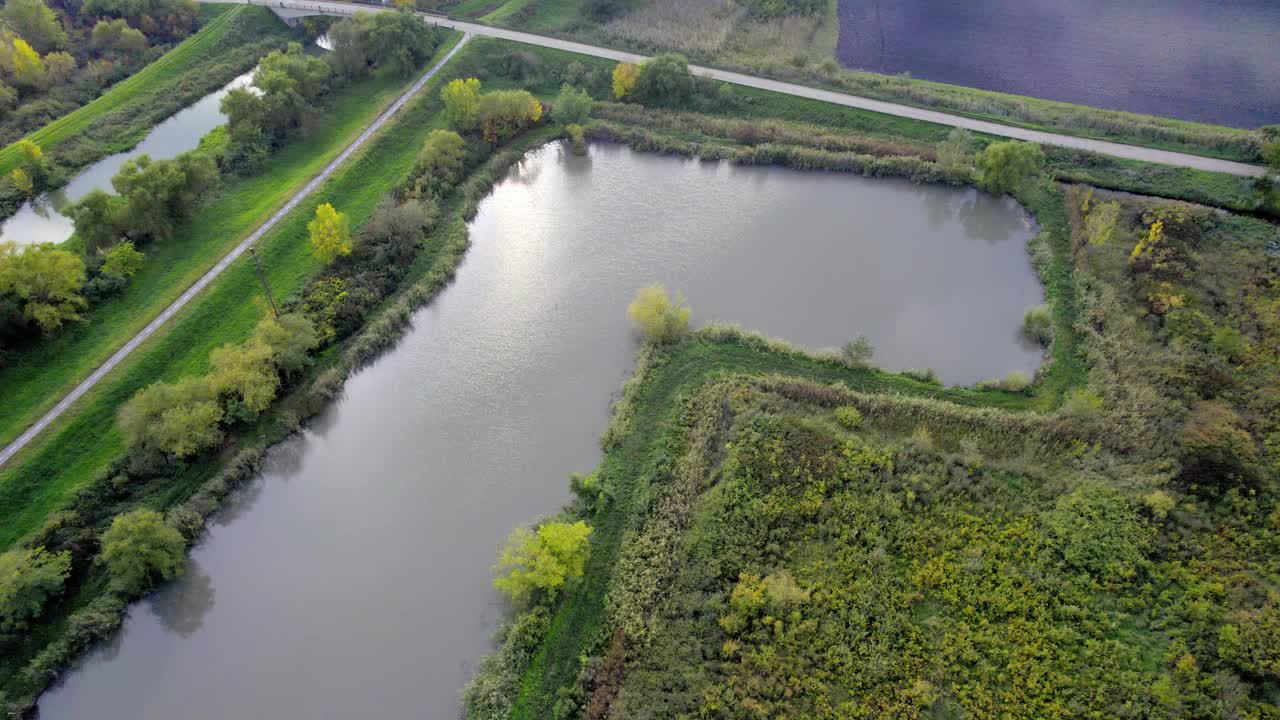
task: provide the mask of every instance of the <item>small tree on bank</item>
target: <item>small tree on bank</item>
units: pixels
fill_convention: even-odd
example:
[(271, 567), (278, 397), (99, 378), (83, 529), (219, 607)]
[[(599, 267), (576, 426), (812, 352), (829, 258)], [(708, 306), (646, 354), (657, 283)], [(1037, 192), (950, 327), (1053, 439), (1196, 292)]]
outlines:
[(476, 128), (478, 124), (480, 81), (474, 77), (466, 79), (456, 79), (448, 83), (440, 93), (445, 105), (445, 114), (446, 120), (451, 127), (460, 132), (465, 132)]
[(178, 531), (165, 523), (163, 517), (155, 510), (141, 509), (117, 516), (103, 536), (101, 557), (115, 582), (128, 591), (137, 592), (145, 590), (158, 580), (167, 580), (179, 576), (183, 569), (184, 539)]
[(593, 529), (581, 520), (574, 523), (560, 522), (546, 522), (534, 532), (526, 528), (518, 528), (511, 535), (494, 568), (499, 575), (494, 581), (495, 587), (506, 593), (516, 602), (522, 602), (540, 591), (551, 599), (567, 580), (582, 576), (589, 549), (588, 541)]
[(674, 301), (668, 296), (666, 288), (660, 284), (653, 284), (640, 289), (627, 310), (628, 317), (644, 335), (647, 341), (660, 344), (675, 343), (687, 334), (691, 309), (685, 305), (683, 296), (677, 295)]
[(640, 69), (638, 65), (628, 62), (623, 62), (615, 66), (612, 75), (612, 92), (615, 99), (621, 100), (625, 99), (630, 95), (636, 84)]
[(352, 253), (352, 245), (348, 220), (346, 215), (337, 211), (331, 203), (324, 203), (317, 207), (314, 219), (308, 223), (308, 227), (313, 254), (325, 264), (329, 264), (339, 257)]
[(47, 553), (43, 548), (29, 549), (16, 549), (0, 554), (0, 632), (7, 632), (24, 628), (28, 620), (38, 617), (49, 599), (61, 593), (70, 568), (70, 552), (54, 554)]
[(1039, 145), (1016, 141), (1006, 141), (991, 144), (978, 155), (976, 163), (980, 174), (980, 183), (985, 190), (997, 195), (1005, 194), (1036, 180), (1042, 172), (1045, 158)]

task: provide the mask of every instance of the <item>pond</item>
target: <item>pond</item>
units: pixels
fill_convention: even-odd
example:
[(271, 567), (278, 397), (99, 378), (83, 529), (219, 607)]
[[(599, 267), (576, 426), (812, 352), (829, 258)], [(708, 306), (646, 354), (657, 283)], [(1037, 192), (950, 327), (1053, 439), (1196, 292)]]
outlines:
[(870, 335), (885, 366), (931, 365), (952, 382), (1035, 369), (1040, 354), (1016, 338), (1023, 309), (1042, 298), (1024, 246), (1033, 226), (1019, 206), (970, 191), (843, 175), (707, 163), (642, 154), (617, 146), (592, 146), (588, 157), (576, 157), (557, 143), (533, 153), (485, 199), (471, 228), (473, 244), (452, 285), (413, 317), (413, 327), (394, 349), (350, 378), (344, 395), (302, 433), (270, 451), (267, 469), (215, 521), (183, 578), (134, 608), (117, 640), (98, 649), (41, 700), (42, 718), (111, 720), (265, 718), (453, 718), (459, 693), (504, 615), (504, 604), (491, 588), (490, 565), (511, 528), (557, 510), (568, 499), (567, 473), (594, 469), (610, 398), (630, 372), (638, 344), (623, 315), (636, 288), (656, 280), (686, 292), (697, 320), (721, 319), (814, 347), (839, 345), (860, 332)]
[(839, 0), (840, 29), (837, 56), (846, 66), (1004, 92), (1174, 118), (1250, 128), (1280, 121), (1280, 64), (1280, 3), (1270, 0), (1115, 2), (1111, 0), (989, 0), (961, 3), (926, 0)]
[(12, 216), (0, 224), (0, 241), (14, 241), (20, 244), (60, 243), (70, 238), (74, 230), (74, 223), (62, 212), (96, 188), (112, 192), (111, 179), (127, 161), (147, 153), (154, 159), (166, 159), (195, 148), (203, 136), (227, 120), (220, 110), (221, 99), (232, 89), (249, 85), (253, 73), (248, 73), (237, 78), (221, 89), (208, 95), (156, 125), (139, 144), (129, 151), (108, 156), (85, 168), (64, 187), (39, 195), (25, 204)]

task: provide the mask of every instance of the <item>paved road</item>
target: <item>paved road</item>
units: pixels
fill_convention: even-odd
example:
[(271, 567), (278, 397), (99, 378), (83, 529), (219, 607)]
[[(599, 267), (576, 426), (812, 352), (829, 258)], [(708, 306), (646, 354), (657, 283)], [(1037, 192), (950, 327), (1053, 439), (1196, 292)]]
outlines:
[[(1232, 161), (1021, 128), (905, 105), (701, 66), (689, 66), (693, 74), (724, 82), (828, 102), (839, 105), (972, 130), (976, 132), (1045, 144), (1080, 149), (1116, 157), (1251, 177), (1262, 176), (1263, 167)], [(426, 13), (419, 13), (429, 22), (475, 35), (482, 35), (619, 61), (644, 61), (646, 57), (637, 54), (545, 36), (452, 19)], [(349, 15), (355, 11), (384, 9), (379, 7), (326, 0), (238, 0), (277, 9), (285, 15), (298, 16), (310, 14)]]
[(56, 419), (179, 311), (318, 187), (416, 94), (469, 40), (471, 36), (465, 36), (443, 59), (429, 70), (410, 88), (404, 93), (314, 178), (263, 224), (238, 245), (144, 328), (27, 430), (0, 452), (0, 467), (4, 464)]

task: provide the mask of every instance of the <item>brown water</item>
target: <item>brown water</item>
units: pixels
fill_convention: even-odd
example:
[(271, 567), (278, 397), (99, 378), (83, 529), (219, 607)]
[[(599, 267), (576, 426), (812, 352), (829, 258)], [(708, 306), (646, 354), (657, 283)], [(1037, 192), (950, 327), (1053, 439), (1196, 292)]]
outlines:
[(637, 346), (623, 315), (635, 288), (656, 280), (686, 291), (697, 320), (723, 319), (810, 346), (835, 346), (862, 332), (876, 341), (879, 362), (894, 367), (933, 365), (949, 381), (966, 382), (1036, 366), (1039, 355), (1016, 339), (1021, 313), (1042, 297), (1025, 252), (1029, 221), (1016, 205), (974, 192), (833, 174), (736, 167), (639, 154), (617, 146), (593, 146), (588, 158), (573, 157), (557, 144), (533, 154), (485, 200), (472, 227), (473, 245), (452, 286), (414, 316), (414, 326), (396, 348), (350, 379), (344, 396), (298, 437), (272, 450), (268, 468), (219, 519), (194, 553), (186, 577), (134, 608), (118, 640), (97, 650), (41, 703), (43, 719), (152, 720), (454, 718), (461, 689), (503, 616), (503, 604), (490, 587), (490, 564), (510, 528), (556, 510), (567, 498), (566, 473), (593, 469), (610, 397), (629, 373)]

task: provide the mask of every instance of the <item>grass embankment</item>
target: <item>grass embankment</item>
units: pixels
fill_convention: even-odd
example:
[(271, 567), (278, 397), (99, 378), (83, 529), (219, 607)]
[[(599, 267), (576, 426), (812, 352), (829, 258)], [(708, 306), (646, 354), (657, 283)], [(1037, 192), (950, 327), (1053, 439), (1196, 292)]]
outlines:
[[(127, 79), (116, 84), (100, 97), (25, 137), (42, 148), (60, 172), (69, 172), (104, 156), (129, 149), (140, 141), (154, 124), (252, 68), (263, 54), (297, 37), (267, 9), (255, 6), (218, 4), (201, 4), (202, 26), (197, 33)], [(0, 150), (0, 173), (7, 175), (22, 159), (15, 143)], [(67, 150), (60, 150), (64, 144), (74, 146)]]
[[(679, 52), (702, 64), (1026, 128), (1253, 163), (1260, 163), (1261, 137), (1257, 131), (1095, 108), (1087, 106), (910, 78), (841, 69), (832, 56), (839, 30), (835, 0), (819, 16), (758, 21), (725, 10), (724, 3), (702, 0), (695, 4), (707, 6), (705, 13), (691, 13), (678, 2), (657, 3), (666, 10), (652, 11), (642, 4), (606, 26), (581, 14), (581, 3), (568, 0), (535, 3), (524, 0), (465, 0), (442, 9), (458, 17), (648, 54)], [(652, 27), (670, 27), (668, 35), (655, 38)], [(727, 21), (736, 23), (734, 30), (724, 34), (720, 26)], [(815, 46), (824, 49), (823, 57), (814, 57)], [(628, 22), (644, 27), (628, 29)]]
[[(171, 242), (155, 246), (125, 292), (99, 305), (85, 322), (67, 328), (61, 335), (37, 346), (0, 372), (0, 392), (8, 401), (1, 427), (4, 439), (12, 439), (137, 332), (311, 179), (407, 87), (405, 80), (381, 78), (362, 82), (342, 90), (324, 112), (325, 122), (304, 140), (292, 143), (273, 156), (260, 176), (230, 181)], [(124, 447), (114, 427), (115, 409), (139, 388), (158, 379), (171, 379), (203, 369), (209, 349), (244, 337), (262, 311), (246, 299), (259, 294), (247, 260), (222, 274), (213, 290), (184, 310), (183, 315), (136, 352), (42, 436), (0, 471), (0, 548), (39, 527), (44, 517)], [(321, 193), (301, 205), (258, 248), (275, 293), (283, 298), (316, 268), (305, 251), (305, 226)], [(375, 176), (355, 184), (366, 194), (383, 192), (391, 183), (378, 184)], [(359, 200), (333, 197), (342, 208)], [(411, 162), (415, 151), (408, 150), (404, 162)]]

